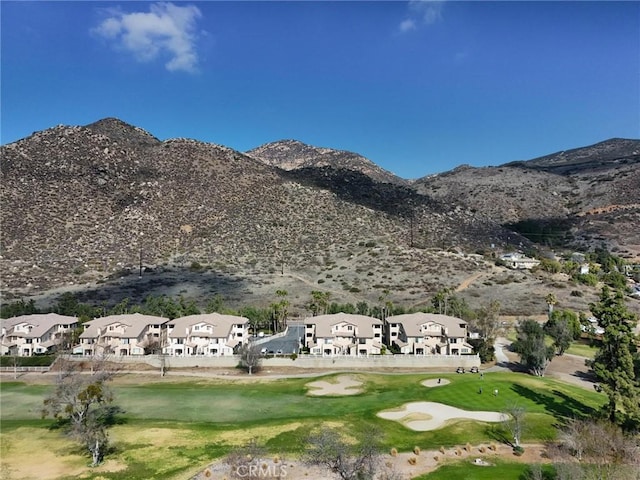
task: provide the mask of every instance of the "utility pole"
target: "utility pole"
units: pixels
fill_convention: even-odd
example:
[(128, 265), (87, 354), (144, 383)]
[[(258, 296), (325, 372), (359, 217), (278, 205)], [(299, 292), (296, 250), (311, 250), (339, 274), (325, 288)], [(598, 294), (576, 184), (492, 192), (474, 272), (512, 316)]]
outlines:
[(410, 218), (410, 245), (409, 243), (410, 248), (413, 248), (414, 244), (414, 211), (415, 210), (411, 209)]

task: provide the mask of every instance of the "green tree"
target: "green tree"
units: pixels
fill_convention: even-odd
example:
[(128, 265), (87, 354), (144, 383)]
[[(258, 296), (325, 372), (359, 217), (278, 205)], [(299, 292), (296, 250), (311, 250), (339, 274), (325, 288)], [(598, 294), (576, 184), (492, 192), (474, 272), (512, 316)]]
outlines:
[(517, 335), (517, 339), (512, 345), (513, 350), (520, 355), (520, 362), (532, 371), (535, 376), (544, 376), (547, 367), (554, 355), (554, 348), (545, 344), (545, 334), (542, 325), (534, 320), (526, 319), (518, 324), (516, 328)]
[(72, 292), (67, 292), (58, 297), (56, 304), (53, 307), (53, 312), (60, 314), (60, 315), (73, 316), (77, 317), (81, 323), (89, 320), (99, 315), (99, 312), (97, 308), (91, 305), (79, 302), (76, 296)]
[(272, 303), (271, 306), (273, 324), (273, 328), (274, 332), (284, 330), (288, 316), (288, 310), (290, 303), (287, 299), (288, 292), (285, 290), (277, 290), (276, 295), (279, 299), (279, 301)]
[(540, 261), (539, 269), (552, 274), (558, 273), (562, 271), (563, 267), (559, 261), (550, 259), (542, 258)]
[(321, 315), (326, 314), (329, 308), (329, 304), (330, 292), (316, 291), (311, 291), (311, 301), (307, 304), (307, 308), (311, 311), (313, 316)]
[(35, 304), (35, 300), (31, 299), (27, 302), (22, 299), (15, 302), (7, 304), (2, 304), (0, 307), (0, 318), (10, 318), (18, 316), (34, 314), (39, 313), (39, 311)]
[(599, 324), (604, 330), (599, 348), (593, 360), (587, 363), (593, 370), (602, 389), (608, 397), (608, 403), (604, 408), (609, 420), (615, 423), (640, 426), (640, 384), (638, 380), (639, 373), (635, 371), (634, 361), (638, 353), (637, 338), (633, 331), (637, 321), (636, 316), (627, 310), (622, 292), (618, 291), (612, 293), (606, 285), (602, 290), (599, 303), (590, 304), (590, 310), (597, 319)]
[(216, 293), (213, 298), (209, 300), (205, 308), (205, 313), (224, 313), (225, 309), (224, 304), (224, 298), (221, 294)]
[(240, 309), (238, 313), (239, 315), (249, 319), (251, 328), (254, 335), (258, 333), (261, 330), (265, 330), (270, 328), (271, 310), (267, 308), (259, 308), (251, 306), (247, 306)]
[(362, 315), (369, 315), (370, 313), (370, 309), (368, 304), (364, 301), (361, 301), (356, 304), (356, 313)]
[(470, 331), (478, 333), (478, 338), (470, 339), (469, 342), (474, 348), (474, 352), (478, 354), (482, 363), (486, 363), (495, 359), (495, 351), (494, 344), (500, 328), (499, 316), (501, 305), (499, 301), (492, 300), (487, 304), (482, 305), (475, 313), (474, 317), (469, 320)]
[(54, 389), (43, 401), (42, 417), (53, 416), (70, 436), (84, 445), (92, 456), (92, 466), (100, 464), (107, 449), (108, 441), (107, 428), (112, 425), (114, 416), (119, 410), (113, 403), (113, 395), (106, 383), (112, 378), (113, 372), (108, 370), (104, 361), (97, 363), (91, 375), (82, 373), (79, 362), (66, 360), (62, 356), (58, 360), (59, 371)]
[(390, 298), (390, 292), (388, 289), (384, 289), (382, 293), (379, 297), (378, 300), (380, 304), (380, 318), (383, 322), (388, 316), (392, 315), (393, 303)]
[(581, 329), (581, 325), (577, 314), (569, 310), (562, 310), (560, 311), (554, 311), (551, 315), (549, 320), (545, 323), (544, 330), (553, 340), (557, 355), (562, 355), (568, 349), (572, 342), (580, 337)]
[(444, 288), (436, 293), (432, 299), (432, 305), (434, 309), (435, 313), (446, 315), (448, 314), (449, 304), (450, 299), (452, 295), (452, 288)]
[(610, 271), (604, 275), (602, 279), (604, 283), (610, 287), (615, 290), (620, 290), (625, 292), (628, 290), (628, 286), (627, 279), (625, 275), (619, 272), (615, 271)]

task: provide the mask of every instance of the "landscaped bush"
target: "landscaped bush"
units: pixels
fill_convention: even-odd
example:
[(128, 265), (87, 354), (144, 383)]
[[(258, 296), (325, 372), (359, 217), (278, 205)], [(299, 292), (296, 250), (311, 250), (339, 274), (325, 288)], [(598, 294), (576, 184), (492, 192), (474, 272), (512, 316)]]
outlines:
[(7, 367), (12, 367), (16, 364), (15, 360), (17, 357), (17, 366), (23, 367), (44, 366), (51, 366), (55, 360), (56, 356), (54, 355), (35, 355), (37, 356), (26, 357), (22, 357), (4, 356), (0, 357), (0, 366)]

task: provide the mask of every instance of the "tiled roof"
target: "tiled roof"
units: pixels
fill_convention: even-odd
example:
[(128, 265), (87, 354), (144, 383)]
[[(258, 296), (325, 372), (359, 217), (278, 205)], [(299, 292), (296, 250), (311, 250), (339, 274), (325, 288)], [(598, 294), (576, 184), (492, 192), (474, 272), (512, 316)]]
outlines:
[(438, 333), (429, 333), (420, 331), (422, 326), (429, 323), (435, 323), (443, 326), (447, 331), (448, 337), (455, 337), (466, 338), (466, 328), (467, 322), (459, 318), (446, 315), (439, 314), (416, 312), (418, 313), (405, 314), (387, 317), (387, 322), (392, 323), (402, 323), (407, 337), (421, 337), (425, 335), (438, 336)]
[[(35, 314), (19, 316), (1, 320), (1, 327), (0, 332), (3, 328), (6, 332), (6, 335), (10, 335), (22, 336), (28, 338), (39, 338), (56, 325), (76, 325), (78, 321), (77, 317), (60, 315), (56, 313), (48, 313), (46, 314)], [(22, 324), (26, 324), (32, 327), (30, 332), (14, 332), (15, 327)]]
[(205, 336), (206, 332), (192, 330), (192, 327), (199, 324), (209, 325), (213, 326), (213, 333), (208, 335), (215, 337), (228, 337), (234, 325), (248, 325), (249, 319), (239, 316), (219, 314), (220, 313), (212, 313), (208, 314), (201, 314), (182, 317), (171, 320), (166, 324), (174, 326), (168, 334), (168, 338), (186, 338), (188, 329), (191, 336)]
[(357, 330), (357, 337), (362, 338), (373, 338), (373, 325), (382, 325), (382, 321), (376, 318), (362, 315), (341, 313), (316, 316), (314, 317), (307, 317), (304, 321), (305, 324), (316, 324), (316, 330), (315, 334), (317, 338), (326, 338), (335, 336), (331, 331), (333, 326), (342, 323), (353, 325)]
[[(81, 333), (80, 338), (95, 338), (99, 337), (98, 330), (100, 330), (100, 335), (104, 335), (123, 338), (138, 338), (148, 325), (155, 325), (162, 324), (168, 321), (167, 318), (142, 314), (138, 313), (133, 314), (113, 315), (105, 317), (100, 317), (85, 323), (85, 331)], [(124, 332), (108, 331), (109, 325), (122, 325), (124, 328)]]

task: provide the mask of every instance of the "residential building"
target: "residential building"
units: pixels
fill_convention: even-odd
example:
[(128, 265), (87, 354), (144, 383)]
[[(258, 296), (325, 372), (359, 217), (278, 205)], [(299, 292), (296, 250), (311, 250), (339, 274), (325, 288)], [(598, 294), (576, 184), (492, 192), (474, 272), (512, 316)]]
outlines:
[(305, 318), (305, 333), (304, 344), (309, 350), (310, 354), (321, 355), (348, 355), (352, 356), (363, 355), (380, 354), (383, 347), (383, 322), (377, 318), (361, 315), (338, 313)]
[(71, 333), (78, 325), (78, 318), (70, 316), (65, 316), (53, 313), (34, 314), (2, 319), (1, 324), (1, 334), (0, 349), (2, 354), (26, 356), (49, 353), (60, 347), (66, 336), (69, 340)]
[(514, 269), (531, 269), (540, 264), (540, 261), (536, 259), (528, 257), (523, 254), (519, 253), (508, 253), (500, 256), (500, 260), (502, 260), (507, 267)]
[(168, 318), (135, 313), (131, 314), (115, 315), (98, 318), (84, 323), (84, 330), (79, 337), (80, 343), (74, 349), (74, 354), (93, 355), (112, 354), (120, 356), (131, 355), (141, 355), (155, 351), (159, 352), (165, 342), (164, 326)]
[(207, 314), (192, 315), (171, 320), (166, 324), (167, 336), (167, 342), (162, 352), (171, 355), (205, 355), (212, 356), (233, 355), (240, 345), (248, 342), (249, 319), (244, 317), (213, 313)]
[(426, 355), (452, 355), (473, 354), (473, 347), (467, 342), (468, 336), (468, 327), (467, 322), (459, 318), (441, 314), (425, 313), (416, 313), (391, 316), (386, 319), (387, 329), (387, 343), (391, 346), (395, 344), (403, 354)]

